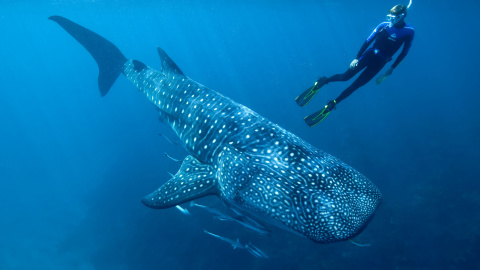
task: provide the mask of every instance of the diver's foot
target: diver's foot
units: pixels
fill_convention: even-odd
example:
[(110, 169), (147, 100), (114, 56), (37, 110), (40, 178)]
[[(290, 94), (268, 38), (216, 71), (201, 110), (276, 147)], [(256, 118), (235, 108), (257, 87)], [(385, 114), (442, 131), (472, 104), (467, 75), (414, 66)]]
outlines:
[(324, 85), (328, 83), (328, 81), (327, 77), (324, 76), (320, 78), (316, 81), (316, 87), (319, 89), (324, 86)]
[(324, 120), (335, 107), (336, 105), (336, 100), (332, 100), (327, 103), (323, 109), (315, 113), (304, 118), (305, 122), (308, 126), (312, 127), (318, 124)]
[(336, 100), (330, 100), (325, 107), (326, 111), (329, 112), (333, 110), (333, 108), (334, 110), (337, 103)]
[(327, 83), (327, 78), (325, 77), (321, 77), (321, 78), (317, 80), (313, 86), (307, 89), (299, 96), (295, 99), (296, 102), (298, 106), (304, 107), (309, 103), (318, 92), (321, 87)]

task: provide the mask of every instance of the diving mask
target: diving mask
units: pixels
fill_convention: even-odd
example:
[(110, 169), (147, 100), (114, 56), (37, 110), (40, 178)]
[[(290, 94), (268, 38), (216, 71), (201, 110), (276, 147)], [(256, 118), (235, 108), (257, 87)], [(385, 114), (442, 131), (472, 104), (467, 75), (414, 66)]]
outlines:
[(386, 16), (387, 21), (393, 26), (397, 24), (399, 22), (404, 18), (404, 14), (403, 13), (399, 15), (389, 14)]

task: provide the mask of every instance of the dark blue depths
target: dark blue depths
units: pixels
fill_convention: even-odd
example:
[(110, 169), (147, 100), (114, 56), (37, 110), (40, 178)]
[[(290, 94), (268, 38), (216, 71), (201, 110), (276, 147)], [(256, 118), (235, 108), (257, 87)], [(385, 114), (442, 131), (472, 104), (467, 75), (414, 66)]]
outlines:
[[(306, 127), (302, 118), (319, 109), (350, 84), (346, 83), (328, 84), (306, 108), (297, 107), (293, 99), (318, 78), (344, 71), (369, 33), (384, 17), (395, 1), (286, 1), (271, 3), (264, 1), (240, 1), (228, 4), (223, 1), (71, 1), (14, 2), (0, 4), (1, 64), (0, 112), (2, 129), (0, 144), (0, 214), (0, 269), (245, 269), (353, 269), (472, 269), (480, 267), (475, 257), (480, 251), (480, 188), (476, 180), (479, 174), (479, 115), (476, 110), (478, 78), (474, 72), (480, 57), (475, 48), (479, 41), (471, 32), (479, 26), (474, 12), (479, 6), (478, 2), (414, 1), (406, 21), (416, 28), (416, 36), (409, 54), (388, 79), (378, 86), (371, 82), (358, 90), (338, 106), (324, 122), (314, 128)], [(169, 179), (180, 166), (164, 156), (164, 152), (178, 159), (184, 158), (187, 152), (165, 140), (161, 133), (175, 141), (173, 133), (160, 121), (154, 107), (124, 79), (118, 79), (108, 96), (100, 98), (97, 85), (97, 67), (86, 51), (46, 18), (55, 14), (65, 16), (93, 29), (115, 43), (124, 53), (153, 67), (160, 67), (155, 46), (161, 46), (189, 77), (248, 107), (321, 149), (341, 159), (371, 179), (382, 191), (384, 200), (371, 223), (357, 239), (360, 243), (370, 243), (371, 247), (359, 247), (347, 242), (323, 245), (275, 229), (271, 237), (257, 235), (235, 224), (218, 221), (199, 209), (191, 209), (192, 216), (184, 216), (177, 209), (151, 210), (140, 203), (141, 198)], [(246, 252), (231, 249), (224, 243), (203, 233), (203, 228), (220, 235), (253, 243), (270, 255), (268, 260), (256, 259)], [(223, 207), (215, 197), (199, 200), (202, 204)]]

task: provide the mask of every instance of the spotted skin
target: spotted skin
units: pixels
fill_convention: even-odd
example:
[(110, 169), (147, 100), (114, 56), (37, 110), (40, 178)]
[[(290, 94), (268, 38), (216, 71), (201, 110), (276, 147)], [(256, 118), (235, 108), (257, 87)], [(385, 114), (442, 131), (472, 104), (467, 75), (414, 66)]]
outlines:
[[(272, 123), (251, 110), (188, 78), (179, 71), (169, 72), (166, 67), (162, 73), (147, 67), (139, 72), (129, 60), (125, 65), (124, 74), (158, 109), (162, 118), (168, 123), (177, 134), (190, 154), (174, 178), (144, 200), (146, 205), (156, 208), (166, 208), (195, 198), (199, 195), (217, 194), (229, 205), (252, 215), (303, 235), (315, 241), (323, 243), (349, 239), (356, 235), (370, 219), (381, 200), (381, 194), (369, 180), (349, 166), (330, 155), (315, 148), (291, 133)], [(192, 180), (182, 181), (192, 168), (202, 168), (206, 173), (193, 185), (201, 185), (206, 194), (200, 193), (192, 188), (184, 194), (179, 195), (171, 191), (173, 185), (179, 189), (192, 185)], [(191, 160), (196, 160), (197, 164), (191, 164)]]
[[(117, 51), (116, 62), (122, 63), (119, 69), (156, 107), (162, 120), (169, 124), (183, 143), (189, 154), (176, 174), (160, 188), (143, 199), (144, 204), (153, 208), (168, 208), (207, 195), (218, 195), (230, 208), (306, 237), (316, 242), (327, 243), (351, 239), (363, 230), (370, 220), (382, 199), (381, 193), (371, 181), (351, 167), (334, 157), (314, 147), (293, 134), (262, 117), (248, 108), (188, 78), (166, 54), (162, 49), (158, 48), (161, 61), (161, 70), (156, 70), (136, 60), (128, 60)], [(82, 39), (92, 32), (62, 17), (52, 16), (52, 20), (56, 21), (81, 43), (96, 59), (100, 67), (105, 66), (103, 55), (95, 56), (99, 47), (111, 48), (115, 46), (102, 38)], [(107, 93), (109, 89), (100, 87), (102, 93)]]

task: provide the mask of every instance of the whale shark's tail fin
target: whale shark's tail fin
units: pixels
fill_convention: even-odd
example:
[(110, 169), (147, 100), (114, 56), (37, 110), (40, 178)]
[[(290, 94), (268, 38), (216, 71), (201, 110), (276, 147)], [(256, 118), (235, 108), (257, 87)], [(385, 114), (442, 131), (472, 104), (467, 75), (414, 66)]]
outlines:
[(117, 47), (109, 41), (97, 34), (67, 19), (60, 16), (52, 16), (48, 18), (56, 22), (89, 51), (97, 63), (99, 68), (99, 72), (98, 83), (101, 96), (105, 96), (119, 75), (121, 74), (124, 64), (127, 60)]

